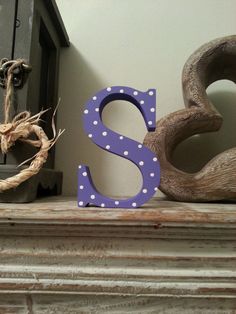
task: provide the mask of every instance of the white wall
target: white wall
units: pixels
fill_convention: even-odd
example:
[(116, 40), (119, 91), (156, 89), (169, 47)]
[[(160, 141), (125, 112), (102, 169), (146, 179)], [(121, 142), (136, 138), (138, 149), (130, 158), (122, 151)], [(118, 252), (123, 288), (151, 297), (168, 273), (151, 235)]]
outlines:
[[(236, 0), (75, 0), (56, 0), (70, 38), (71, 47), (62, 52), (59, 90), (59, 94), (62, 99), (58, 116), (58, 126), (67, 130), (57, 143), (56, 154), (56, 167), (64, 172), (64, 195), (76, 194), (77, 186), (77, 166), (81, 163), (89, 165), (95, 182), (99, 190), (106, 194), (121, 195), (131, 195), (137, 192), (141, 183), (141, 177), (136, 167), (126, 160), (104, 152), (89, 141), (83, 132), (81, 119), (83, 107), (86, 101), (99, 90), (105, 87), (113, 85), (127, 85), (144, 91), (150, 88), (157, 88), (157, 119), (171, 112), (183, 108), (181, 85), (181, 72), (186, 59), (201, 45), (215, 38), (236, 33)], [(139, 112), (127, 102), (112, 103), (105, 109), (104, 118), (107, 125), (115, 130), (141, 142), (146, 134), (144, 123)], [(218, 82), (211, 89), (212, 97), (221, 104), (228, 101), (227, 106), (228, 110), (234, 101), (236, 95), (231, 84), (223, 84)], [(202, 163), (213, 153), (203, 148), (210, 142), (206, 135), (198, 144), (204, 153)], [(234, 137), (228, 140), (226, 129), (220, 138), (227, 138), (225, 146), (236, 145)], [(177, 162), (181, 165), (181, 156), (186, 156), (180, 148), (176, 154)], [(211, 137), (215, 144), (213, 154), (223, 147), (218, 147), (219, 140)], [(192, 163), (197, 164), (198, 160), (185, 160), (185, 164)], [(229, 119), (232, 114), (227, 110)], [(226, 125), (234, 125), (232, 121)]]

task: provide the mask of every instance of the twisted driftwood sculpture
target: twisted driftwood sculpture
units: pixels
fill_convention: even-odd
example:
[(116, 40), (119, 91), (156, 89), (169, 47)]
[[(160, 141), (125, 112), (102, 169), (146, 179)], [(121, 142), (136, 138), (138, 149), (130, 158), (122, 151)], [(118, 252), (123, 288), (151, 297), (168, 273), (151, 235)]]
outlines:
[[(63, 132), (65, 131), (60, 129), (57, 135), (54, 120), (56, 109), (54, 112), (52, 122), (53, 138), (49, 139), (42, 128), (39, 124), (41, 117), (47, 110), (43, 110), (32, 116), (27, 110), (17, 114), (12, 120), (10, 116), (10, 111), (14, 94), (14, 73), (19, 74), (21, 67), (26, 67), (28, 66), (24, 60), (20, 59), (7, 61), (5, 58), (0, 63), (2, 72), (5, 65), (5, 79), (0, 82), (6, 88), (6, 92), (4, 100), (4, 122), (0, 124), (0, 149), (2, 153), (7, 153), (17, 140), (24, 142), (39, 148), (39, 151), (31, 158), (23, 162), (19, 167), (29, 161), (32, 160), (30, 164), (27, 168), (20, 169), (18, 174), (4, 180), (0, 180), (0, 192), (13, 188), (15, 188), (20, 184), (39, 172), (43, 165), (46, 161), (48, 156), (48, 152)], [(38, 138), (34, 140), (29, 137), (33, 134)]]
[(232, 199), (236, 199), (236, 148), (229, 149), (217, 155), (211, 160), (199, 171), (195, 173), (186, 173), (175, 168), (171, 162), (171, 156), (176, 146), (185, 139), (195, 134), (215, 131), (219, 130), (222, 124), (222, 117), (207, 97), (206, 88), (212, 83), (218, 80), (227, 79), (236, 83), (236, 35), (223, 38), (217, 39), (200, 47), (188, 60), (184, 67), (182, 76), (183, 90), (183, 95), (186, 108), (170, 114), (158, 121), (155, 132), (147, 134), (144, 141), (145, 145), (155, 152), (160, 162), (161, 168), (161, 177), (160, 190), (172, 198), (182, 201), (208, 201)]

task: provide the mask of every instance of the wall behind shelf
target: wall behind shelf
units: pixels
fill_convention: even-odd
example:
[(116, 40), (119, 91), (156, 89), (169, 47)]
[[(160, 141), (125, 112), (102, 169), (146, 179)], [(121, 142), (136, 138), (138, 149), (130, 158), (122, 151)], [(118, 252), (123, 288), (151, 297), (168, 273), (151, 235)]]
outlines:
[[(62, 51), (59, 90), (61, 103), (58, 114), (58, 126), (67, 130), (57, 143), (56, 154), (56, 167), (64, 172), (64, 180), (63, 193), (67, 195), (76, 194), (77, 186), (77, 166), (81, 163), (89, 165), (96, 185), (103, 193), (119, 195), (135, 194), (139, 189), (141, 182), (141, 177), (137, 169), (130, 162), (102, 151), (89, 141), (83, 132), (81, 121), (84, 103), (101, 88), (114, 85), (124, 85), (131, 86), (144, 91), (150, 88), (157, 88), (157, 119), (169, 113), (184, 107), (182, 98), (181, 79), (181, 71), (186, 60), (199, 46), (215, 38), (230, 35), (236, 33), (236, 22), (235, 18), (236, 4), (235, 0), (144, 0), (56, 0), (71, 41), (71, 47)], [(215, 134), (197, 136), (180, 145), (175, 154), (176, 164), (181, 168), (191, 171), (196, 170), (215, 154), (229, 147), (236, 146), (236, 139), (229, 134), (235, 134), (234, 122), (232, 118), (235, 114), (236, 108), (234, 104), (236, 97), (236, 90), (231, 82), (218, 82), (209, 87), (209, 95), (226, 119), (222, 131)], [(142, 142), (146, 132), (144, 123), (138, 111), (126, 102), (117, 102), (109, 104), (104, 113), (104, 121), (108, 126), (121, 133)]]

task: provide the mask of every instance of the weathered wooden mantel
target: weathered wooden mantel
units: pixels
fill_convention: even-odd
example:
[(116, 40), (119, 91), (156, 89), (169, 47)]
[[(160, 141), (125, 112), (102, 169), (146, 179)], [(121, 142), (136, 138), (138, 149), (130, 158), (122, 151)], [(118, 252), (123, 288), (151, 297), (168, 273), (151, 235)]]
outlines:
[(156, 198), (140, 209), (122, 209), (78, 208), (75, 199), (58, 197), (39, 200), (32, 204), (0, 204), (0, 313), (25, 313), (30, 314), (41, 313), (196, 313), (236, 313), (236, 204), (218, 203), (190, 203), (174, 202)]

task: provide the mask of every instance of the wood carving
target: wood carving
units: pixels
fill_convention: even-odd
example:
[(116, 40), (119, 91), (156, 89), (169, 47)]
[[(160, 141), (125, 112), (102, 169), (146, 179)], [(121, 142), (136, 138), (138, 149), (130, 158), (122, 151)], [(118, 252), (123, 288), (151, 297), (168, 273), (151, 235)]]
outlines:
[(161, 167), (161, 177), (160, 190), (173, 199), (183, 201), (194, 201), (194, 202), (236, 199), (236, 147), (227, 150), (217, 155), (211, 160), (199, 171), (193, 174), (184, 172), (174, 167), (171, 159), (173, 151), (180, 142), (195, 134), (210, 132), (214, 132), (220, 129), (222, 122), (222, 117), (210, 101), (206, 93), (206, 88), (212, 83), (218, 80), (227, 79), (236, 83), (236, 36), (229, 36), (212, 41), (199, 48), (187, 61), (184, 67), (182, 77), (183, 91), (183, 95), (186, 108), (170, 114), (158, 121), (156, 125), (156, 131), (147, 134), (144, 140), (144, 144), (154, 152), (155, 152), (159, 160)]

